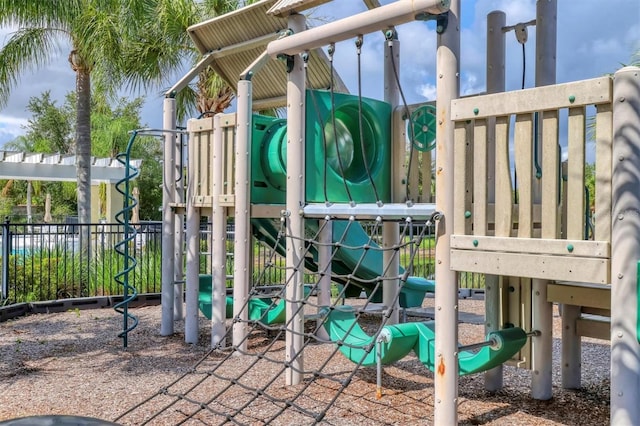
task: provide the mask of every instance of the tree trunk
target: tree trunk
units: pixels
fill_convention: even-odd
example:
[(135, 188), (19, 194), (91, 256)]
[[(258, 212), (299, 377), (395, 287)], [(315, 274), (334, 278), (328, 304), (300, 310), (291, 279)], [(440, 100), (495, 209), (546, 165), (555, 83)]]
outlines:
[(91, 138), (90, 115), (90, 102), (91, 98), (90, 83), (90, 73), (81, 68), (76, 73), (77, 109), (76, 140), (76, 157), (77, 179), (77, 196), (78, 218), (79, 223), (85, 223), (87, 224), (91, 222)]
[(85, 67), (79, 67), (76, 72), (77, 110), (76, 145), (77, 193), (79, 227), (80, 263), (80, 272), (79, 295), (85, 297), (88, 284), (88, 272), (87, 267), (91, 258), (90, 245), (91, 201), (91, 148), (90, 105), (91, 98), (90, 83), (90, 71)]

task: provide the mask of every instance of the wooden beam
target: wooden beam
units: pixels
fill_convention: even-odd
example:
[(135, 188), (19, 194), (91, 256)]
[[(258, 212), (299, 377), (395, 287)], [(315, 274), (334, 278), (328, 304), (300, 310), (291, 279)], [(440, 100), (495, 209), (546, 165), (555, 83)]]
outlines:
[(611, 290), (610, 286), (599, 286), (579, 284), (549, 284), (547, 288), (547, 301), (571, 305), (588, 307), (607, 310), (611, 310)]
[(564, 240), (533, 238), (513, 238), (451, 235), (451, 248), (458, 249), (499, 252), (564, 256), (571, 257), (587, 257), (607, 259), (610, 257), (610, 243), (602, 241)]
[(592, 258), (568, 256), (476, 251), (472, 253), (468, 250), (450, 249), (450, 268), (455, 271), (463, 271), (498, 275), (519, 276), (542, 279), (573, 281), (589, 283), (590, 282), (605, 284), (610, 282), (610, 260), (606, 258)]
[(610, 103), (612, 99), (612, 82), (610, 77), (602, 77), (594, 79), (522, 90), (499, 93), (470, 98), (457, 99), (452, 101), (451, 110), (451, 116), (454, 121), (518, 114), (531, 113), (549, 110), (555, 110), (572, 107)]

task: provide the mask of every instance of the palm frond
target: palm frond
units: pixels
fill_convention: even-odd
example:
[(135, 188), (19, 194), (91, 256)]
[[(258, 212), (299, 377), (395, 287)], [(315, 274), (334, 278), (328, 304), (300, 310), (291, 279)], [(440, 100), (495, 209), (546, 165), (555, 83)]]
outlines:
[(67, 29), (80, 14), (86, 1), (76, 0), (53, 1), (51, 0), (0, 0), (0, 26), (12, 25), (16, 25), (20, 27), (33, 27)]
[(5, 45), (0, 51), (0, 106), (5, 106), (11, 90), (18, 82), (22, 74), (26, 71), (37, 69), (48, 63), (62, 51), (62, 47), (58, 31), (52, 31), (48, 29), (40, 28), (23, 28), (14, 33)]
[(197, 110), (196, 107), (198, 97), (198, 93), (196, 91), (193, 86), (188, 86), (176, 94), (176, 100), (177, 110), (176, 112), (177, 118), (179, 122), (184, 122), (188, 118), (194, 116)]

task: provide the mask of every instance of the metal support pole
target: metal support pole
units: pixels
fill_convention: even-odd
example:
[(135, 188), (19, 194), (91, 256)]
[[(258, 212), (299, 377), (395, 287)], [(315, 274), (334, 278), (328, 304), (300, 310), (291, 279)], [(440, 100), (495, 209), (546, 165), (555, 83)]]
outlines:
[[(506, 14), (501, 11), (492, 11), (487, 16), (487, 62), (486, 66), (487, 84), (487, 93), (497, 93), (505, 91), (505, 34), (502, 29), (506, 24)], [(495, 275), (485, 275), (485, 331), (486, 335), (501, 328), (500, 320), (501, 312), (499, 276)], [(487, 195), (489, 203), (495, 203), (495, 119), (488, 119), (487, 133), (487, 147), (488, 153), (487, 164), (488, 186)], [(502, 389), (503, 385), (503, 367), (500, 365), (484, 373), (485, 389), (492, 392)]]
[(186, 260), (186, 297), (185, 334), (185, 342), (194, 344), (198, 343), (199, 329), (198, 295), (199, 291), (199, 236), (200, 210), (194, 206), (194, 196), (196, 195), (197, 177), (195, 172), (197, 162), (199, 161), (196, 144), (193, 143), (188, 145), (188, 175), (186, 207), (186, 214), (187, 218), (186, 229), (186, 241), (187, 245)]
[(435, 356), (435, 375), (434, 384), (435, 396), (434, 425), (454, 425), (458, 423), (457, 409), (458, 397), (458, 304), (457, 273), (450, 270), (450, 236), (453, 231), (453, 215), (454, 159), (453, 155), (454, 139), (454, 128), (451, 119), (451, 101), (459, 97), (460, 0), (452, 0), (446, 30), (438, 35), (437, 62), (436, 107), (437, 111), (436, 152), (436, 209), (444, 215), (437, 223), (436, 232), (436, 262), (435, 271), (438, 288), (435, 295), (435, 319), (436, 323)]
[(0, 297), (0, 301), (8, 298), (9, 282), (9, 262), (11, 239), (9, 225), (9, 219), (7, 216), (3, 224), (2, 235), (2, 293)]
[(640, 346), (638, 338), (638, 276), (637, 265), (640, 258), (640, 166), (640, 67), (624, 67), (614, 74), (613, 103), (612, 226), (611, 257), (611, 411), (610, 424), (615, 425), (626, 425), (637, 424), (640, 418)]
[[(552, 398), (552, 361), (553, 353), (552, 304), (547, 301), (547, 289), (548, 281), (533, 279), (532, 284), (532, 328), (540, 331), (540, 336), (532, 338), (532, 379), (531, 394), (534, 399), (547, 400)], [(557, 4), (556, 0), (537, 1), (536, 22), (536, 86), (555, 84), (556, 80), (556, 48)], [(540, 202), (541, 191), (534, 191), (534, 202)], [(543, 238), (557, 238), (554, 228), (551, 235), (543, 235)], [(543, 143), (539, 143), (537, 148), (541, 148)], [(539, 183), (540, 179), (534, 179), (534, 182)], [(541, 126), (533, 131), (540, 131)], [(542, 140), (539, 133), (538, 140)]]
[[(302, 59), (298, 54), (288, 58), (292, 66), (288, 74), (287, 91), (287, 180), (286, 203), (287, 219), (286, 258), (287, 277), (286, 284), (286, 314), (287, 328), (285, 338), (286, 347), (285, 360), (289, 365), (286, 371), (286, 385), (297, 385), (302, 381), (303, 357), (301, 352), (303, 346), (304, 314), (300, 300), (304, 299), (303, 286), (303, 264), (304, 244), (301, 238), (304, 236), (304, 220), (302, 212), (305, 202), (305, 181), (304, 176), (305, 148), (305, 71)], [(304, 15), (294, 14), (289, 17), (289, 28), (293, 30), (295, 34), (301, 33), (305, 30), (306, 22)]]
[[(399, 322), (399, 305), (397, 295), (399, 285), (398, 274), (400, 265), (398, 251), (391, 249), (399, 244), (399, 224), (395, 222), (384, 222), (382, 226), (383, 265), (386, 269), (383, 284), (383, 304), (387, 307), (388, 324), (395, 324)], [(394, 70), (399, 74), (400, 72), (399, 59), (400, 43), (394, 30), (390, 30), (394, 34), (385, 41), (384, 70), (384, 101), (392, 105), (392, 112), (399, 103), (399, 91)], [(392, 166), (397, 169), (397, 161), (405, 162), (405, 140), (392, 135), (392, 144), (401, 144), (403, 154), (400, 159), (396, 158), (398, 150), (392, 148)], [(393, 183), (397, 178), (396, 174), (392, 173), (390, 185), (392, 189), (392, 202), (405, 202), (402, 192), (395, 190)], [(395, 130), (391, 116), (391, 128)]]
[[(332, 223), (327, 215), (327, 219), (320, 223), (321, 229), (319, 234), (318, 259), (318, 270), (321, 274), (318, 286), (318, 314), (323, 308), (331, 305), (331, 280), (332, 266), (331, 264), (332, 248), (331, 244), (333, 235), (332, 228)], [(318, 318), (318, 329), (316, 333), (319, 338), (328, 340), (330, 336), (323, 326), (325, 320), (322, 318)]]
[[(160, 334), (165, 337), (174, 333), (174, 263), (173, 259), (174, 249), (175, 216), (171, 205), (173, 201), (175, 180), (174, 171), (175, 153), (174, 146), (175, 132), (164, 132), (163, 180), (163, 201), (162, 205), (163, 213), (162, 236), (162, 292), (161, 296), (162, 314)], [(167, 130), (176, 130), (176, 102), (174, 97), (165, 97), (163, 107), (163, 128)]]
[(352, 38), (415, 20), (419, 16), (425, 14), (436, 15), (447, 12), (450, 0), (413, 0), (411, 1), (398, 1), (360, 13), (360, 14), (325, 24), (300, 33), (296, 32), (292, 35), (269, 43), (267, 47), (267, 53), (272, 56), (280, 54), (294, 55), (312, 49)]
[(251, 151), (250, 146), (252, 120), (252, 84), (250, 80), (242, 80), (238, 82), (235, 166), (235, 223), (234, 246), (234, 286), (233, 290), (234, 304), (234, 318), (239, 318), (240, 322), (234, 322), (232, 336), (233, 345), (243, 351), (247, 349), (247, 330), (248, 310), (245, 306), (248, 302), (249, 293), (251, 282), (251, 251), (250, 212)]
[(223, 130), (221, 124), (221, 117), (219, 113), (213, 117), (213, 144), (212, 148), (213, 154), (212, 199), (213, 197), (212, 226), (212, 307), (211, 330), (211, 348), (218, 345), (225, 346), (224, 338), (226, 334), (226, 234), (227, 218), (226, 207), (220, 205), (220, 199), (224, 182), (224, 147)]

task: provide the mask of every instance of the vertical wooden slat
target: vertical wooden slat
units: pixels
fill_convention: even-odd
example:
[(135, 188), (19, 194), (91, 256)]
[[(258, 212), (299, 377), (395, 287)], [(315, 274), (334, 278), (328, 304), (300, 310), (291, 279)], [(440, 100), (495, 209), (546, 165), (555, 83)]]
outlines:
[(454, 158), (455, 162), (454, 171), (455, 175), (454, 184), (454, 234), (464, 234), (465, 230), (465, 209), (466, 189), (465, 174), (467, 158), (466, 154), (467, 126), (464, 121), (455, 122), (454, 135)]
[[(566, 204), (563, 208), (565, 214), (563, 222), (566, 223), (566, 239), (583, 239), (584, 235), (585, 215), (585, 198), (584, 194), (585, 180), (585, 107), (569, 108), (568, 123), (568, 158), (566, 164), (566, 171), (565, 198)], [(581, 307), (566, 304), (562, 309), (562, 349), (561, 354), (562, 376), (562, 383), (564, 388), (580, 388), (581, 376), (581, 339), (576, 330), (576, 322), (581, 314)]]
[[(533, 213), (534, 175), (533, 152), (533, 114), (520, 114), (516, 116), (514, 133), (515, 163), (518, 179), (518, 230), (517, 234), (519, 238), (531, 238), (533, 234), (533, 223), (534, 217)], [(517, 307), (517, 311), (510, 315), (517, 315), (518, 320), (515, 325), (525, 329), (531, 329), (531, 278), (520, 278), (517, 283), (519, 287), (517, 304), (510, 305), (510, 311)], [(531, 361), (531, 345), (529, 340), (520, 351), (520, 359), (524, 364), (519, 365), (529, 369)]]
[(431, 155), (431, 151), (427, 151), (422, 153), (421, 157), (420, 168), (420, 173), (422, 180), (422, 192), (420, 198), (420, 202), (425, 203), (429, 203), (433, 201), (433, 196), (431, 188), (432, 178)]
[(518, 199), (519, 203), (518, 216), (518, 237), (523, 238), (528, 238), (532, 237), (533, 225), (533, 152), (532, 148), (533, 124), (533, 114), (520, 114), (516, 116), (514, 136), (515, 150), (515, 164), (518, 177)]
[(407, 119), (404, 107), (399, 107), (394, 110), (392, 114), (392, 151), (391, 155), (392, 161), (392, 168), (391, 186), (392, 202), (401, 202), (406, 201), (406, 179), (409, 179), (408, 173), (407, 148), (406, 144), (407, 138)]
[(235, 157), (235, 115), (232, 119), (227, 119), (223, 120), (224, 131), (225, 155), (225, 171), (226, 169), (225, 178), (225, 194), (231, 195), (235, 193), (234, 185), (235, 177), (234, 171)]
[(584, 234), (585, 216), (584, 178), (585, 174), (585, 107), (569, 108), (568, 125), (568, 163), (567, 186), (568, 193), (567, 206), (567, 238), (572, 239), (583, 239)]
[(200, 143), (200, 149), (198, 153), (200, 157), (198, 160), (199, 167), (196, 184), (197, 186), (194, 192), (200, 195), (207, 196), (211, 194), (211, 189), (209, 179), (209, 172), (210, 150), (212, 134), (212, 131), (201, 134)]
[(542, 228), (541, 232), (542, 238), (551, 238), (556, 239), (559, 235), (559, 227), (558, 212), (560, 173), (558, 146), (558, 112), (554, 110), (542, 112), (542, 184), (543, 188), (541, 201), (542, 205)]
[(596, 150), (595, 191), (595, 213), (594, 240), (603, 241), (611, 241), (611, 212), (612, 206), (611, 201), (612, 191), (611, 187), (612, 165), (612, 104), (602, 104), (597, 106), (596, 123)]
[[(466, 158), (464, 174), (465, 174), (465, 205), (464, 207), (465, 217), (467, 217), (467, 212), (473, 212), (473, 193), (475, 185), (474, 178), (474, 174), (475, 162), (473, 156), (474, 151), (473, 150), (475, 126), (475, 122), (473, 120), (466, 123), (466, 131), (465, 152)], [(465, 235), (471, 235), (472, 233), (474, 220), (472, 215), (465, 220)]]
[(419, 202), (419, 173), (420, 175), (419, 158), (421, 153), (412, 147), (410, 148), (412, 151), (410, 155), (410, 174), (407, 178), (409, 179), (409, 192), (410, 196), (414, 202)]
[(487, 161), (488, 157), (487, 148), (487, 119), (475, 120), (473, 140), (473, 161), (474, 165), (473, 172), (473, 213), (472, 217), (474, 226), (473, 231), (474, 235), (486, 235), (487, 229), (487, 178), (488, 174), (487, 167)]
[(566, 160), (561, 163), (561, 180), (562, 184), (561, 199), (561, 218), (563, 218), (560, 222), (560, 232), (561, 238), (566, 239), (567, 237), (567, 223), (566, 219), (568, 215), (567, 214), (567, 198), (568, 198), (566, 177), (568, 168), (568, 163)]
[(509, 144), (509, 116), (496, 117), (495, 134), (495, 147), (496, 145), (495, 167), (495, 235), (507, 237), (510, 236), (512, 225), (512, 183), (510, 167)]

